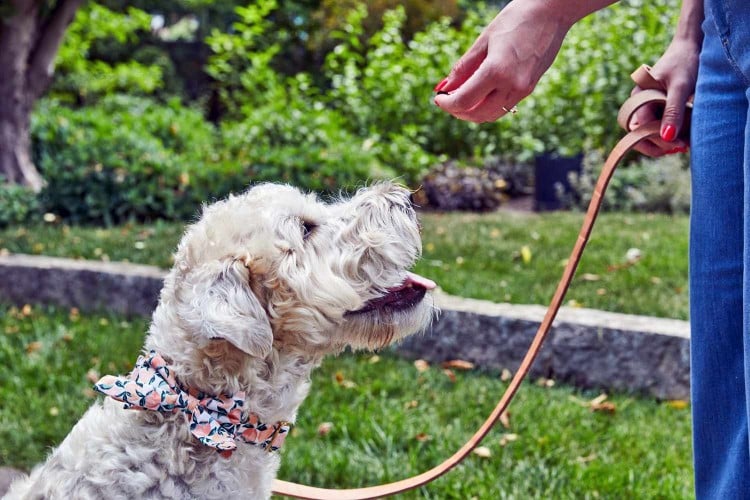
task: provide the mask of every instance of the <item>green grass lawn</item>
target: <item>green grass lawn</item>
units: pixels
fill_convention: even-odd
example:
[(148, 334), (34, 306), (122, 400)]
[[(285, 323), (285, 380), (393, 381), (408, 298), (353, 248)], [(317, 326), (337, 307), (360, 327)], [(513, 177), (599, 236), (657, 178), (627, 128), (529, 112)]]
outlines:
[[(527, 498), (690, 498), (692, 489), (689, 411), (682, 402), (661, 403), (623, 394), (609, 397), (615, 412), (591, 411), (589, 402), (600, 394), (531, 382), (523, 386), (511, 408), (509, 428), (499, 425), (484, 441), (489, 456), (474, 455), (444, 478), (404, 498), (466, 499)], [(283, 451), (282, 478), (331, 487), (354, 487), (399, 479), (432, 467), (459, 447), (491, 409), (506, 385), (496, 373), (456, 372), (454, 382), (437, 366), (420, 372), (411, 362), (400, 360), (386, 351), (375, 358), (370, 354), (348, 354), (327, 360), (314, 376), (312, 393), (301, 409), (297, 426)], [(103, 315), (81, 315), (54, 308), (11, 308), (0, 305), (0, 464), (26, 468), (43, 459), (50, 448), (58, 443), (94, 399), (90, 381), (105, 373), (126, 373), (140, 348), (148, 320)], [(318, 432), (322, 423), (332, 423), (329, 433)], [(434, 224), (445, 224), (452, 219), (436, 218)]]
[[(415, 270), (436, 280), (445, 291), (452, 294), (501, 302), (547, 305), (577, 236), (583, 214), (566, 212), (539, 214), (502, 211), (490, 214), (422, 213), (424, 255)], [(570, 304), (612, 311), (683, 319), (687, 319), (687, 217), (645, 214), (613, 214), (601, 215), (568, 296)], [(151, 225), (127, 225), (110, 229), (72, 227), (50, 224), (0, 230), (0, 248), (12, 252), (42, 254), (92, 259), (125, 260), (167, 267), (171, 266), (171, 255), (183, 230), (183, 224), (158, 223)], [(638, 248), (643, 256), (637, 263), (628, 266), (625, 255), (630, 248)]]

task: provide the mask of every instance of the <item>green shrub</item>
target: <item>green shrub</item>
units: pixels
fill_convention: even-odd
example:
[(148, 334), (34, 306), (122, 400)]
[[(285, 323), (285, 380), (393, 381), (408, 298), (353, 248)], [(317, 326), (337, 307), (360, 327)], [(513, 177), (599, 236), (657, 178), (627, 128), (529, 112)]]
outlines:
[(75, 102), (87, 102), (104, 95), (120, 92), (145, 95), (155, 93), (163, 84), (163, 67), (157, 64), (144, 64), (129, 57), (139, 38), (150, 31), (151, 14), (131, 6), (121, 13), (110, 9), (100, 3), (90, 2), (79, 10), (67, 31), (56, 60), (56, 74), (50, 94), (65, 100)]
[[(682, 155), (671, 155), (653, 159), (647, 158), (617, 170), (609, 184), (603, 204), (603, 210), (615, 211), (677, 213), (682, 214), (690, 213), (690, 175), (687, 158)], [(598, 151), (586, 154), (581, 175), (572, 174), (570, 181), (575, 194), (561, 197), (567, 208), (585, 210), (592, 197), (593, 190), (605, 158)]]
[(218, 132), (196, 110), (184, 107), (176, 99), (164, 104), (148, 98), (114, 95), (105, 97), (95, 105), (73, 110), (51, 100), (43, 101), (34, 115), (32, 126), (34, 160), (48, 183), (39, 196), (44, 209), (73, 222), (114, 224), (125, 220), (184, 219), (193, 216), (201, 205), (245, 189), (251, 183), (264, 181), (287, 182), (304, 189), (330, 193), (355, 188), (371, 180), (398, 176), (396, 172), (383, 167), (374, 151), (375, 147), (348, 132), (340, 115), (322, 105), (296, 100), (293, 107), (273, 104), (257, 109), (242, 122), (226, 122)]
[(366, 7), (362, 6), (350, 15), (342, 30), (334, 34), (339, 43), (326, 59), (324, 70), (332, 85), (325, 102), (345, 116), (349, 130), (382, 146), (376, 151), (383, 162), (394, 167), (408, 179), (416, 179), (441, 156), (458, 157), (491, 154), (501, 149), (501, 138), (495, 131), (506, 125), (495, 124), (479, 125), (456, 120), (433, 104), (433, 88), (444, 76), (461, 53), (480, 32), (484, 20), (477, 14), (469, 15), (460, 28), (453, 27), (448, 19), (433, 23), (405, 43), (402, 31), (406, 20), (403, 7), (385, 13), (382, 28), (365, 43), (361, 42)]
[(143, 98), (113, 96), (103, 99), (100, 105), (75, 110), (63, 107), (54, 101), (43, 101), (32, 119), (32, 131), (34, 160), (48, 184), (39, 195), (43, 208), (74, 222), (117, 223), (128, 219), (147, 220), (159, 218), (174, 219), (189, 217), (197, 210), (197, 200), (212, 190), (210, 186), (192, 184), (190, 179), (202, 169), (206, 157), (213, 150), (214, 132), (197, 111), (181, 107), (176, 101), (165, 105)]
[(32, 215), (38, 213), (39, 209), (39, 205), (35, 192), (27, 188), (18, 185), (5, 183), (0, 176), (0, 228), (11, 225), (22, 224), (28, 221)]
[(228, 164), (235, 163), (245, 178), (260, 181), (288, 182), (304, 189), (325, 192), (352, 189), (372, 179), (396, 176), (394, 172), (384, 168), (373, 151), (374, 147), (348, 132), (340, 115), (318, 103), (308, 107), (283, 107), (272, 105), (257, 109), (242, 122), (226, 124), (222, 129), (222, 147)]

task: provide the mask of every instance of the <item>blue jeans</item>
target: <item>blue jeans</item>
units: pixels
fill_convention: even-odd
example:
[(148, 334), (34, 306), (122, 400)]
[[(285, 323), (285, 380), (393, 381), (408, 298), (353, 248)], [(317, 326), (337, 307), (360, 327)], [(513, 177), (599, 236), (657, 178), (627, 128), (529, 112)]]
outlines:
[(750, 400), (750, 143), (750, 0), (705, 0), (704, 38), (693, 114), (691, 144), (692, 196), (690, 247), (690, 290), (692, 398), (694, 454), (696, 495), (698, 499), (731, 499), (750, 498), (750, 443), (748, 439)]

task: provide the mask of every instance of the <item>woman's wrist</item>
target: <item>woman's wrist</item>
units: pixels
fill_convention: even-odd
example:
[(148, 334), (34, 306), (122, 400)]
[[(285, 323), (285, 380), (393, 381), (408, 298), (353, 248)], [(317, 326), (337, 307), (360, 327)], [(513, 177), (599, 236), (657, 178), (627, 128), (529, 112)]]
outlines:
[(537, 14), (554, 20), (567, 30), (580, 20), (590, 14), (616, 2), (618, 0), (577, 0), (573, 1), (569, 0), (518, 0), (510, 3), (522, 3), (528, 8), (535, 10)]

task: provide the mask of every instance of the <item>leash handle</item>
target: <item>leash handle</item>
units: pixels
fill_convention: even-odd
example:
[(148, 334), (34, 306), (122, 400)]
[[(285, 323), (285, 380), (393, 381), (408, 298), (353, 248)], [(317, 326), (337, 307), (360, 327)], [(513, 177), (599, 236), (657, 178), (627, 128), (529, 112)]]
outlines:
[[(631, 74), (631, 78), (642, 90), (624, 102), (618, 112), (617, 121), (621, 128), (628, 132), (631, 131), (630, 123), (634, 115), (641, 107), (651, 104), (658, 104), (662, 109), (666, 103), (667, 86), (662, 81), (658, 80), (653, 76), (651, 67), (644, 64)], [(693, 96), (690, 96), (686, 104), (686, 111), (682, 127), (680, 133), (680, 138), (689, 139), (689, 134), (691, 114), (693, 106)], [(661, 118), (661, 112), (658, 117)]]
[[(660, 125), (658, 121), (654, 121), (629, 132), (616, 144), (606, 161), (597, 182), (576, 242), (564, 270), (563, 274), (544, 317), (518, 369), (500, 400), (490, 415), (470, 439), (456, 452), (443, 462), (431, 469), (418, 475), (398, 481), (376, 486), (352, 489), (330, 489), (313, 487), (276, 479), (273, 488), (273, 493), (286, 496), (314, 500), (362, 500), (390, 496), (416, 488), (432, 481), (446, 473), (461, 462), (482, 440), (506, 410), (521, 385), (546, 338), (573, 278), (601, 207), (604, 194), (616, 168), (625, 155), (633, 149), (639, 142), (658, 136)], [(667, 101), (665, 93), (652, 89), (659, 94), (640, 92), (628, 99), (623, 107), (632, 108), (631, 115), (641, 106), (656, 102), (663, 104)]]

